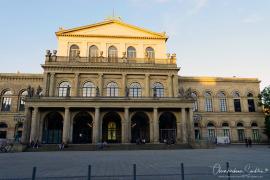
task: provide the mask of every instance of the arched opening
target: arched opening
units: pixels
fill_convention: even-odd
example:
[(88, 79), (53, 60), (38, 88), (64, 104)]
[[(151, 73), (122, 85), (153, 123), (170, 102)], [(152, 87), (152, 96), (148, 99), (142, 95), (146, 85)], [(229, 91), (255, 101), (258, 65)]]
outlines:
[(19, 142), (22, 136), (23, 124), (22, 122), (18, 122), (15, 126), (14, 136), (15, 142)]
[(93, 120), (91, 116), (86, 112), (80, 112), (74, 117), (73, 122), (73, 143), (84, 144), (88, 143), (92, 143), (92, 136)]
[(141, 140), (145, 140), (146, 143), (150, 142), (150, 132), (149, 119), (147, 115), (143, 112), (137, 112), (132, 116), (131, 121), (131, 142), (134, 143), (139, 141), (137, 140), (143, 141)]
[(89, 58), (90, 62), (97, 62), (98, 58), (98, 47), (94, 45), (92, 45), (91, 47), (90, 45), (89, 52)]
[(2, 122), (0, 122), (0, 139), (6, 139), (7, 134), (7, 130), (8, 126), (6, 123)]
[(127, 57), (128, 59), (132, 59), (136, 58), (136, 50), (133, 46), (129, 46), (127, 49)]
[(79, 46), (75, 44), (74, 44), (70, 46), (69, 56), (70, 60), (74, 60), (79, 57), (80, 53)]
[(210, 121), (207, 125), (208, 135), (208, 140), (211, 142), (216, 142), (216, 134), (215, 125), (211, 122)]
[(114, 46), (110, 46), (108, 49), (108, 61), (111, 62), (117, 62), (118, 52), (117, 48)]
[(258, 126), (256, 122), (254, 122), (251, 124), (252, 134), (252, 138), (253, 142), (259, 143), (260, 141), (260, 135)]
[(170, 143), (175, 143), (176, 137), (176, 118), (174, 114), (170, 112), (163, 112), (159, 119), (160, 138), (160, 142), (166, 142), (170, 141)]
[(105, 141), (109, 143), (120, 143), (121, 141), (121, 118), (118, 113), (114, 112), (109, 112), (103, 117), (102, 130), (102, 139), (103, 143)]
[(225, 137), (229, 137), (230, 139), (230, 128), (228, 123), (226, 122), (225, 122), (223, 123), (222, 124), (223, 136)]
[(243, 123), (239, 122), (238, 124), (237, 122), (237, 126), (238, 140), (240, 142), (244, 142), (245, 138), (245, 132), (244, 128), (245, 130)]
[(51, 144), (57, 144), (62, 142), (62, 138), (63, 122), (63, 118), (61, 114), (57, 112), (52, 112), (48, 114), (47, 114), (44, 120), (43, 128), (43, 132), (42, 143)]

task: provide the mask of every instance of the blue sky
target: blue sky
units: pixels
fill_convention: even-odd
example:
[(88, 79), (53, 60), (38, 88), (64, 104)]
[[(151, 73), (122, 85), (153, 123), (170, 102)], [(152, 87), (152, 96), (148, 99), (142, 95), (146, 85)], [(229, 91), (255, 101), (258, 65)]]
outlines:
[(121, 17), (125, 22), (159, 32), (166, 31), (169, 36), (168, 44), (168, 52), (177, 54), (178, 64), (181, 67), (180, 74), (184, 76), (194, 76), (257, 77), (262, 81), (261, 88), (270, 85), (270, 0), (68, 0), (48, 0), (44, 1), (32, 0), (6, 0), (1, 2), (0, 11), (0, 38), (2, 43), (0, 43), (0, 72), (14, 72), (18, 71), (28, 73), (42, 73), (41, 65), (44, 61), (45, 49), (56, 49), (57, 45), (56, 38), (54, 33), (60, 27), (68, 28), (95, 23), (101, 21), (108, 16), (112, 15), (113, 8), (116, 15)]

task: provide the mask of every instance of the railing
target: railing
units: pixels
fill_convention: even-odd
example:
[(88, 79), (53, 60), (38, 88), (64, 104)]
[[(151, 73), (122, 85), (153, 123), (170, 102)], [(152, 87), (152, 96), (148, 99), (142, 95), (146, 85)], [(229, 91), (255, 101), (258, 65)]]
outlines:
[(111, 57), (73, 57), (61, 56), (57, 56), (51, 55), (53, 56), (46, 56), (46, 63), (55, 62), (62, 62), (81, 63), (105, 63), (113, 63), (132, 64), (167, 64), (176, 65), (176, 58), (160, 59), (142, 58), (134, 58), (132, 59), (124, 57), (123, 58)]

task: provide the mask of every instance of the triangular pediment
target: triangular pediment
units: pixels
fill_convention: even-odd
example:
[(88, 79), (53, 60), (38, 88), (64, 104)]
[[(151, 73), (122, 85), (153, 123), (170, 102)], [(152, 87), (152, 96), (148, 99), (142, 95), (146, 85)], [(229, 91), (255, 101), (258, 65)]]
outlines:
[(115, 20), (107, 20), (109, 21), (104, 21), (100, 23), (79, 27), (66, 30), (61, 30), (55, 33), (58, 36), (97, 36), (116, 37), (137, 37), (150, 38), (167, 39), (165, 33), (158, 33), (154, 32), (125, 23), (121, 21)]

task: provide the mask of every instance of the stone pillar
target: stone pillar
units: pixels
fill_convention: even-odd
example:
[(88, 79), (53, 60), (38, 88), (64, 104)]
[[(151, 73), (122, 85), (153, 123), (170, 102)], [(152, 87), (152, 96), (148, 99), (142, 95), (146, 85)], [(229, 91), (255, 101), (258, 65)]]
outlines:
[(103, 96), (103, 74), (101, 73), (100, 72), (98, 82), (99, 84), (98, 85), (100, 93), (100, 96)]
[(172, 75), (170, 75), (172, 74), (168, 75), (168, 95), (169, 97), (173, 97), (173, 86), (172, 79)]
[(145, 97), (149, 97), (150, 96), (150, 92), (149, 91), (150, 87), (149, 80), (150, 82), (149, 77), (150, 75), (149, 74), (145, 74)]
[(68, 143), (69, 141), (69, 137), (70, 121), (70, 112), (69, 107), (65, 107), (64, 121), (63, 126), (63, 131), (62, 142), (64, 143)]
[(100, 134), (99, 130), (100, 128), (100, 124), (99, 126), (100, 122), (100, 109), (101, 108), (97, 107), (95, 109), (95, 114), (93, 126), (93, 137), (92, 142), (94, 143), (98, 143), (100, 138), (99, 139)]
[(193, 119), (193, 112), (192, 108), (189, 108), (189, 139), (192, 144), (195, 140), (194, 124)]
[(127, 85), (126, 78), (126, 74), (122, 74), (122, 96), (125, 96), (126, 95), (126, 91), (125, 93)]
[(48, 92), (49, 94), (48, 89), (48, 78), (49, 74), (45, 72), (44, 75), (43, 84), (43, 88), (42, 86), (43, 90), (43, 94), (44, 96), (48, 96)]
[(25, 121), (23, 123), (23, 131), (22, 138), (21, 140), (22, 144), (28, 144), (29, 142), (30, 125), (31, 121), (31, 111), (29, 107), (25, 107)]
[(30, 142), (33, 141), (35, 142), (37, 139), (37, 134), (38, 124), (37, 120), (38, 122), (37, 116), (38, 118), (38, 107), (34, 107), (32, 114), (31, 125), (31, 131), (30, 138)]
[(180, 111), (178, 117), (177, 121), (177, 125), (176, 129), (177, 127), (176, 141), (177, 143), (181, 143), (181, 134), (182, 130), (181, 125), (181, 114)]
[(74, 89), (73, 93), (74, 91), (73, 95), (75, 96), (79, 96), (80, 89), (79, 82), (79, 78), (80, 74), (79, 73), (75, 73), (74, 82), (75, 83), (74, 85)]
[(129, 108), (125, 108), (124, 119), (124, 121), (123, 119), (121, 126), (122, 124), (122, 132), (121, 136), (122, 140), (122, 143), (126, 143), (130, 142), (127, 140), (129, 139), (128, 136), (130, 129), (128, 126), (129, 122), (128, 124), (129, 120)]
[(183, 143), (187, 143), (187, 135), (186, 131), (187, 127), (186, 116), (185, 108), (182, 108), (181, 111), (182, 120), (181, 118), (182, 122), (181, 121), (182, 126), (182, 141)]
[(54, 84), (55, 78), (55, 73), (50, 73), (50, 79), (49, 92), (49, 96), (54, 96), (54, 90), (55, 92), (54, 86), (55, 82)]
[(173, 93), (174, 97), (178, 97), (178, 88), (179, 90), (178, 83), (179, 85), (178, 80), (178, 75), (176, 74), (174, 75), (173, 76), (173, 91), (174, 95)]
[(153, 133), (154, 137), (154, 139), (153, 137), (154, 143), (158, 143), (159, 141), (159, 128), (158, 113), (158, 109), (156, 108), (154, 108), (153, 117), (153, 124), (154, 132), (153, 130), (154, 134)]

